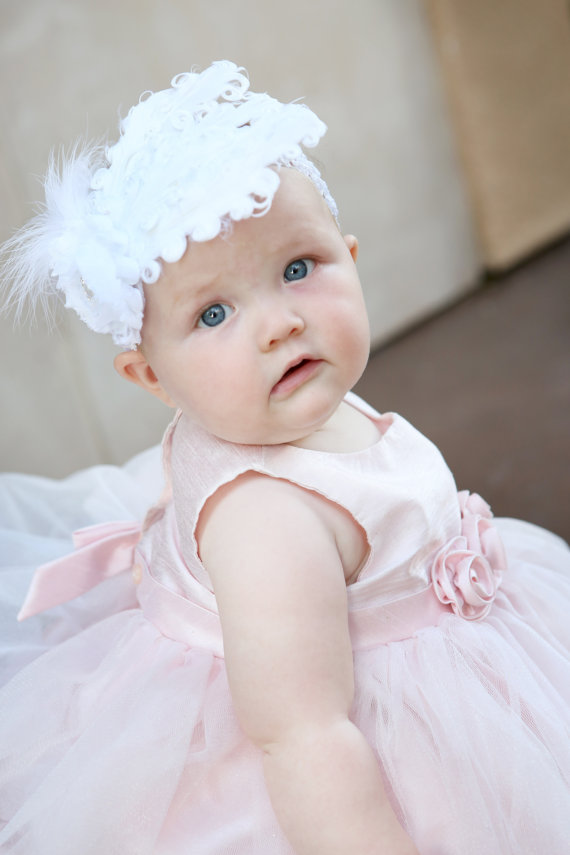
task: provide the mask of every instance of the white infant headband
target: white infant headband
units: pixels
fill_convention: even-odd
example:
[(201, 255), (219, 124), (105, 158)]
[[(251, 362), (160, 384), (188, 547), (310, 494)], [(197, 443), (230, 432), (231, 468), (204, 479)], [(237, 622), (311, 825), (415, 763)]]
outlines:
[(305, 156), (300, 146), (315, 147), (327, 128), (307, 106), (297, 103), (283, 104), (266, 94), (250, 92), (247, 76), (231, 61), (219, 61), (200, 73), (183, 73), (174, 78), (170, 89), (144, 94), (121, 123), (119, 140), (110, 147), (93, 146), (74, 151), (58, 169), (52, 159), (45, 181), (45, 202), (37, 216), (4, 245), (3, 277), (11, 280), (8, 302), (20, 309), (29, 297), (34, 302), (58, 291), (65, 295), (65, 301), (93, 331), (111, 334), (116, 345), (133, 349), (140, 341), (144, 302), (143, 283), (155, 283), (161, 272), (160, 260), (177, 262), (187, 249), (187, 240), (206, 241), (214, 238), (231, 222), (267, 213), (279, 184), (279, 166), (293, 166), (313, 181), (336, 218), (337, 208), (316, 167)]

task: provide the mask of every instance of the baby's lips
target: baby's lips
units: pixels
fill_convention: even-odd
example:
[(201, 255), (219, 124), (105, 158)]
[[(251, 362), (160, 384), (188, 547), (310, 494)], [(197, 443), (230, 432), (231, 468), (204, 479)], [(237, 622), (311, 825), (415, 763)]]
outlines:
[(292, 391), (311, 377), (316, 368), (323, 361), (307, 355), (294, 359), (288, 364), (280, 378), (272, 387), (271, 394), (275, 394), (281, 392), (287, 392)]

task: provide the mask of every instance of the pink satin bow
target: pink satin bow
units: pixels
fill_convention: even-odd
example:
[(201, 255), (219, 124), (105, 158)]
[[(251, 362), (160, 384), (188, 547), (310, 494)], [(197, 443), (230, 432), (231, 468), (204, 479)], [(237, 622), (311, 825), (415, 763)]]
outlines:
[(22, 620), (75, 598), (99, 584), (104, 580), (132, 567), (134, 550), (141, 536), (141, 524), (136, 521), (119, 521), (94, 525), (77, 531), (73, 533), (74, 552), (38, 567), (35, 573), (23, 605), (18, 615), (18, 620)]
[(492, 515), (489, 505), (477, 494), (461, 491), (458, 496), (461, 513), (461, 534), (453, 538), (441, 548), (435, 557), (431, 572), (432, 584), (437, 597), (441, 603), (451, 605), (453, 611), (464, 619), (475, 620), (484, 618), (489, 612), (501, 581), (501, 576), (507, 565), (505, 551), (496, 527), (492, 523)]

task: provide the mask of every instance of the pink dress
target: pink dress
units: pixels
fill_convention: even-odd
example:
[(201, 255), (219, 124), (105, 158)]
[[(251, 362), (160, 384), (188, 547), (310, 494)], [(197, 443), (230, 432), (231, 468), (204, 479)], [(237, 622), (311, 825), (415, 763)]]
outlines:
[(234, 714), (225, 672), (221, 629), (211, 585), (197, 553), (194, 529), (203, 503), (223, 484), (250, 470), (285, 479), (318, 493), (346, 509), (364, 530), (371, 549), (357, 581), (348, 587), (350, 632), (353, 644), (356, 691), (351, 715), (377, 754), (395, 810), (423, 855), (563, 855), (570, 839), (570, 565), (568, 549), (559, 538), (531, 525), (511, 520), (491, 521), (487, 505), (477, 496), (460, 493), (438, 450), (399, 415), (378, 416), (352, 394), (347, 400), (375, 420), (382, 436), (374, 446), (355, 453), (331, 454), (288, 446), (261, 447), (234, 445), (214, 439), (182, 418), (175, 420), (163, 442), (167, 485), (161, 500), (147, 515), (141, 540), (137, 522), (104, 524), (78, 533), (75, 553), (39, 569), (22, 610), (24, 616), (50, 608), (39, 620), (55, 639), (9, 680), (0, 694), (0, 852), (18, 855), (293, 855), (277, 824), (264, 785), (260, 752), (245, 739)]

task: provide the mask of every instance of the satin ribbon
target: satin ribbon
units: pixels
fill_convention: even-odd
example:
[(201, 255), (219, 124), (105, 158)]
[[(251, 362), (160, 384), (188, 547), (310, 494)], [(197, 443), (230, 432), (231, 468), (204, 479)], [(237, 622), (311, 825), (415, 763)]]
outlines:
[(142, 525), (137, 521), (120, 521), (99, 524), (78, 530), (73, 534), (74, 552), (40, 566), (36, 571), (22, 607), (18, 615), (18, 620), (23, 620), (81, 595), (105, 580), (131, 568), (133, 564), (135, 548), (141, 537)]

